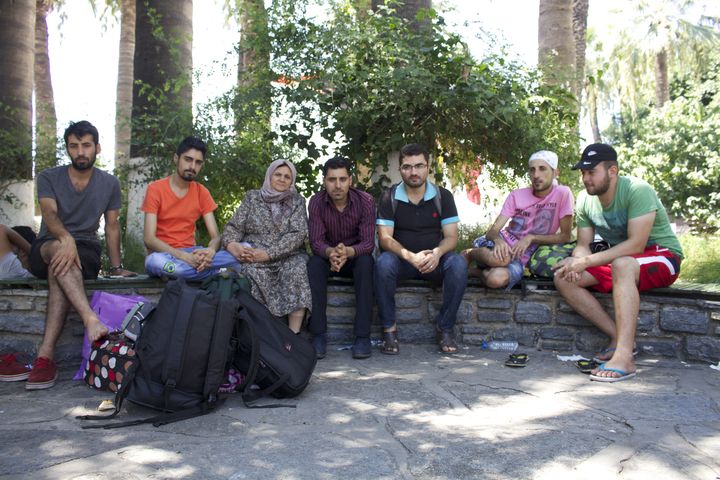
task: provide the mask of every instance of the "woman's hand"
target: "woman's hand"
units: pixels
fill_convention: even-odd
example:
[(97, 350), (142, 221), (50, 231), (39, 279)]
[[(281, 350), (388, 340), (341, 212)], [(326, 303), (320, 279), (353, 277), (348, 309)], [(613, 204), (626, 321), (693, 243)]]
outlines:
[(255, 248), (248, 246), (244, 246), (237, 242), (231, 242), (226, 246), (226, 250), (232, 254), (240, 263), (254, 263), (265, 262), (270, 260), (269, 256), (265, 250)]
[(251, 263), (257, 263), (266, 262), (270, 260), (268, 253), (265, 250), (253, 248), (248, 248), (246, 254), (245, 253), (246, 262)]
[(226, 246), (226, 250), (233, 255), (236, 259), (242, 263), (246, 263), (247, 251), (252, 249), (251, 247), (242, 245), (238, 242), (231, 242)]

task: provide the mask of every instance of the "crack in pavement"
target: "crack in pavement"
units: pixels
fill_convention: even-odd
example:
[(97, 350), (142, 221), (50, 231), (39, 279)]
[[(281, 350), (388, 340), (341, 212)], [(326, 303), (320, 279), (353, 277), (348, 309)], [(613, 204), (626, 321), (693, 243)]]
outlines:
[(520, 393), (534, 397), (539, 398), (538, 396), (533, 393), (525, 391), (525, 390), (508, 387), (498, 387), (489, 385), (482, 383), (470, 383), (463, 380), (458, 379), (447, 383), (456, 383), (465, 385), (469, 387), (478, 387), (478, 386), (487, 388), (491, 390), (499, 391), (501, 390), (505, 390), (513, 392)]
[(389, 418), (386, 417), (383, 425), (385, 429), (395, 441), (401, 445), (405, 450), (409, 454), (415, 454), (415, 452), (411, 449), (401, 440), (395, 435), (396, 432), (394, 428), (390, 425)]
[(391, 448), (385, 450), (390, 456), (395, 464), (396, 470), (400, 472), (402, 479), (412, 478), (409, 469), (409, 455), (415, 455), (415, 452), (396, 436), (395, 429), (390, 424), (390, 419), (387, 417), (383, 417), (383, 421), (381, 423), (380, 419), (373, 415), (377, 419), (377, 423), (381, 424), (394, 442), (394, 444), (399, 444), (403, 449)]
[(492, 390), (499, 391), (504, 390), (523, 394), (538, 398), (538, 396), (530, 392), (525, 391), (521, 389), (517, 389), (509, 387), (497, 387), (480, 383), (478, 384), (468, 384), (461, 381), (457, 383), (464, 383), (470, 386), (481, 386)]
[[(467, 404), (452, 391), (442, 383), (434, 383), (422, 382), (422, 386), (431, 394), (448, 402), (449, 406), (454, 409), (463, 407), (469, 411), (473, 410), (470, 405)], [(463, 383), (462, 381), (457, 383)]]
[(625, 458), (619, 460), (618, 465), (618, 475), (622, 474), (624, 470), (625, 466), (624, 464), (630, 460), (635, 456), (636, 452), (637, 451), (633, 451), (633, 452), (629, 457)]
[(684, 435), (680, 429), (681, 425), (679, 424), (675, 424), (673, 430), (674, 428), (675, 433), (679, 436), (687, 443), (697, 450), (700, 451), (698, 447)]
[(473, 411), (473, 408), (469, 404), (465, 402), (460, 398), (453, 392), (451, 390), (445, 389), (443, 389), (454, 398), (468, 410)]
[[(689, 440), (681, 430), (681, 427), (688, 425), (679, 424), (675, 424), (673, 428), (674, 432), (685, 442), (692, 447), (695, 451), (701, 458), (699, 458), (691, 453), (688, 453), (688, 456), (693, 458), (696, 462), (703, 465), (713, 472), (718, 473), (718, 467), (717, 463), (713, 464), (710, 464), (705, 461), (706, 458), (710, 458), (711, 460), (715, 461), (715, 457), (702, 450), (698, 445)], [(701, 426), (705, 426), (704, 424)]]
[(690, 452), (685, 455), (692, 458), (696, 462), (706, 467), (710, 470), (717, 474), (718, 472), (718, 468), (717, 464), (709, 464), (704, 460), (709, 457), (709, 458), (713, 459), (712, 455), (709, 455), (698, 447), (698, 446), (688, 439), (680, 430), (681, 424), (675, 424), (673, 429), (678, 436), (685, 442), (689, 445), (693, 447), (697, 453), (702, 457), (700, 458)]
[(612, 421), (619, 424), (623, 425), (630, 429), (632, 435), (635, 430), (635, 428), (628, 420), (613, 413), (596, 407), (584, 406), (587, 408), (598, 412), (603, 414)]

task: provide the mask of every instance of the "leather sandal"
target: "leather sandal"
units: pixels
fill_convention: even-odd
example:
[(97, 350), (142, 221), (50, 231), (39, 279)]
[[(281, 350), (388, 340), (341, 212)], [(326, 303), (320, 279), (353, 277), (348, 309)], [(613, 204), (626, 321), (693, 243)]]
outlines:
[(389, 355), (399, 355), (399, 348), (398, 333), (397, 329), (392, 331), (383, 331), (383, 343), (381, 349), (381, 353)]
[(436, 337), (438, 342), (439, 348), (442, 353), (449, 354), (453, 354), (457, 353), (458, 349), (454, 336), (452, 332), (445, 332), (440, 330), (436, 330)]

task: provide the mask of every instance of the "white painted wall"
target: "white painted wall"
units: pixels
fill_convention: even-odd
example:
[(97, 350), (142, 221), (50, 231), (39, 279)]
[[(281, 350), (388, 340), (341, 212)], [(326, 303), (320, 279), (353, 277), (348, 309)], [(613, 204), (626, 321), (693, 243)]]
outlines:
[[(10, 226), (24, 225), (32, 227), (35, 231), (39, 231), (39, 225), (34, 214), (35, 212), (35, 183), (31, 180), (10, 183), (0, 186), (0, 223)], [(12, 199), (10, 202), (4, 199), (7, 197)]]

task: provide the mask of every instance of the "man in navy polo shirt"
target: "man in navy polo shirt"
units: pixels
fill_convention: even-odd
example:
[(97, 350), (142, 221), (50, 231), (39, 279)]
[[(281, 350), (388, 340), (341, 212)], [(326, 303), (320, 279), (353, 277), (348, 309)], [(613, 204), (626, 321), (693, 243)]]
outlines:
[(355, 340), (351, 350), (353, 358), (359, 359), (371, 357), (370, 331), (372, 319), (373, 297), (373, 263), (375, 206), (373, 197), (353, 187), (349, 163), (341, 157), (335, 157), (328, 160), (323, 167), (323, 179), (324, 189), (309, 200), (309, 239), (314, 256), (308, 261), (308, 274), (312, 296), (312, 313), (308, 323), (308, 329), (312, 336), (312, 343), (318, 359), (326, 355), (327, 305), (327, 279), (330, 274), (353, 278), (355, 286), (356, 310), (354, 325)]
[(379, 243), (382, 251), (376, 262), (375, 273), (375, 287), (378, 313), (383, 329), (383, 339), (382, 354), (399, 354), (399, 347), (394, 296), (398, 282), (409, 279), (424, 279), (443, 286), (443, 302), (436, 320), (436, 330), (439, 347), (443, 353), (457, 353), (457, 347), (454, 335), (456, 316), (467, 282), (467, 264), (461, 256), (453, 251), (457, 247), (459, 218), (454, 200), (450, 192), (429, 182), (429, 154), (425, 148), (417, 144), (408, 144), (400, 150), (400, 170), (402, 181), (383, 193), (379, 202), (377, 223)]

